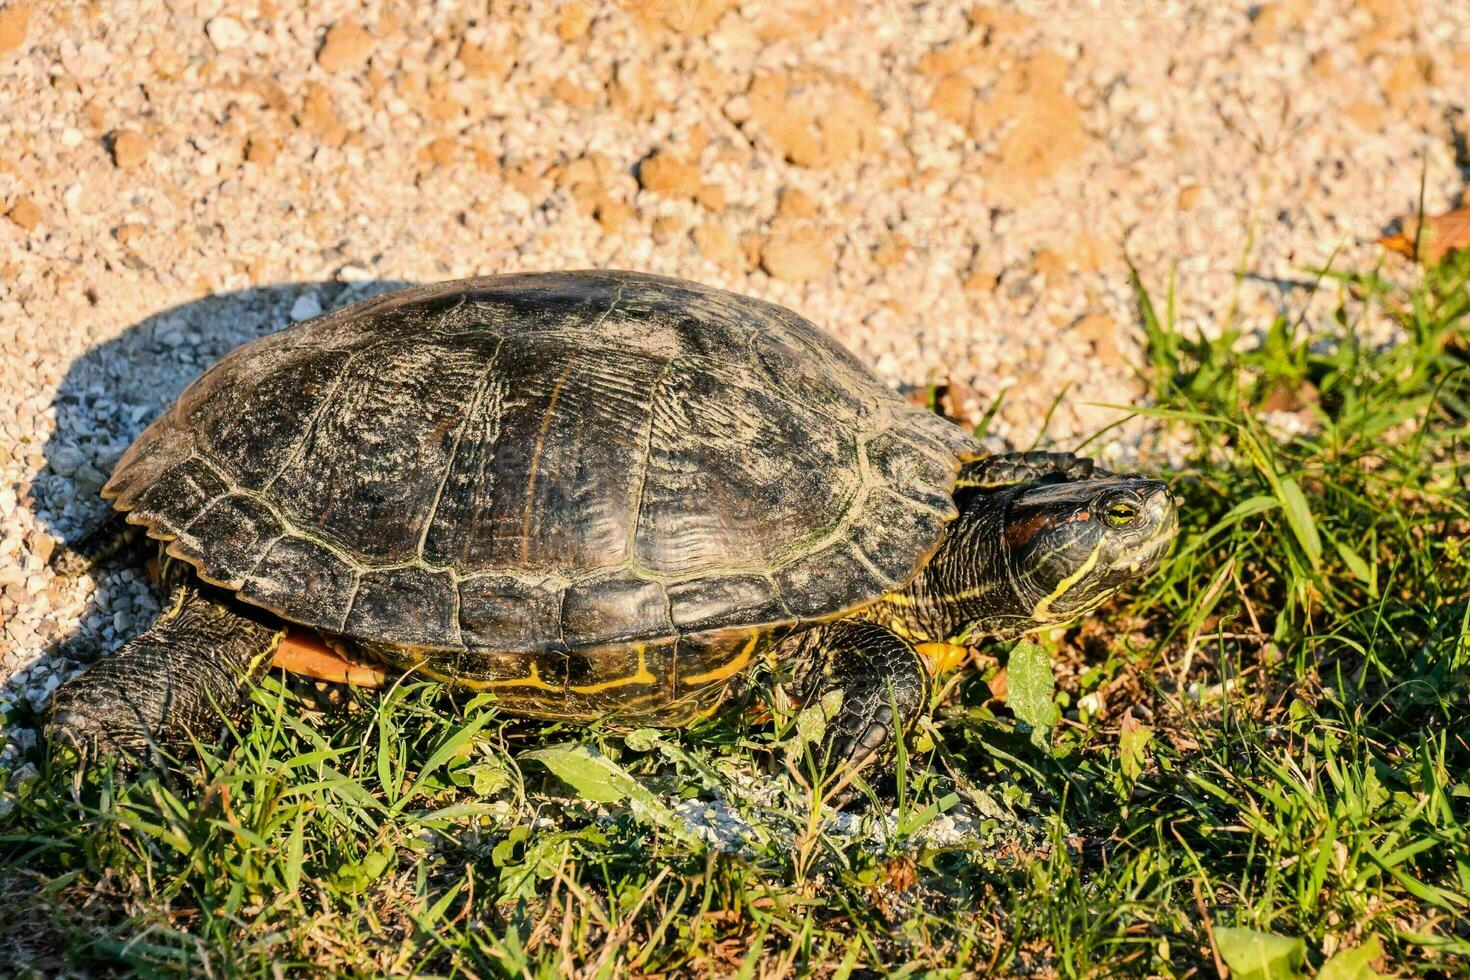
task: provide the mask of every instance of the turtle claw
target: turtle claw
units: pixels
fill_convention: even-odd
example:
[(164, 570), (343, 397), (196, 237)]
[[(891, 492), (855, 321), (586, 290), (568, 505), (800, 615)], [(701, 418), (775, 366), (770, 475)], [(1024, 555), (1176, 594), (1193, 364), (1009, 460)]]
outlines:
[(142, 751), (156, 742), (153, 734), (139, 721), (134, 725), (126, 717), (109, 720), (76, 707), (57, 706), (43, 731), (48, 745), (73, 753), (83, 758), (119, 751), (132, 752)]
[(120, 764), (127, 765), (137, 753), (148, 747), (147, 734), (139, 731), (136, 738), (129, 738), (132, 732), (120, 733), (110, 729), (99, 719), (77, 710), (63, 709), (54, 712), (44, 727), (43, 733), (48, 752), (54, 766), (74, 767), (95, 760), (111, 757), (117, 758)]
[(824, 770), (834, 774), (850, 771), (855, 773), (892, 754), (896, 744), (896, 730), (891, 705), (884, 704), (871, 711), (867, 706), (849, 708), (850, 702), (845, 701), (842, 711), (830, 725), (823, 755)]
[(45, 728), (44, 734), (47, 743), (53, 747), (65, 749), (84, 755), (88, 753), (102, 737), (102, 731), (91, 718), (75, 710), (64, 709), (55, 713)]

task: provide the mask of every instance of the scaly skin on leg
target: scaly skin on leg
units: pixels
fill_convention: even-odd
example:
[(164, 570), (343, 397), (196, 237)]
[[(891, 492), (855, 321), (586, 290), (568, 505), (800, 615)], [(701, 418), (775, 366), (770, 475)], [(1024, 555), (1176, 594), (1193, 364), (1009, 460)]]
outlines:
[(990, 456), (967, 464), (961, 471), (955, 489), (987, 489), (1052, 479), (1068, 481), (1089, 479), (1109, 475), (1104, 471), (1097, 468), (1091, 459), (1078, 457), (1070, 453), (1034, 452), (1019, 452)]
[(99, 743), (134, 750), (153, 744), (185, 743), (191, 737), (208, 742), (219, 735), (223, 716), (239, 710), (247, 693), (266, 670), (285, 629), (255, 620), (184, 585), (173, 593), (170, 607), (144, 632), (115, 653), (91, 665), (58, 689), (47, 734), (49, 741), (81, 748)]
[(51, 560), (51, 566), (58, 575), (73, 577), (101, 568), (115, 560), (144, 535), (142, 528), (126, 522), (122, 513), (111, 511), (76, 541), (63, 543)]
[(926, 708), (932, 682), (923, 659), (908, 641), (883, 626), (865, 621), (845, 620), (817, 627), (802, 636), (808, 667), (806, 676), (800, 679), (801, 700), (806, 704), (819, 703), (827, 693), (840, 690), (843, 697), (838, 714), (828, 722), (823, 763), (828, 772), (847, 767), (857, 769), (873, 762), (887, 762), (895, 748), (896, 730), (912, 727)]

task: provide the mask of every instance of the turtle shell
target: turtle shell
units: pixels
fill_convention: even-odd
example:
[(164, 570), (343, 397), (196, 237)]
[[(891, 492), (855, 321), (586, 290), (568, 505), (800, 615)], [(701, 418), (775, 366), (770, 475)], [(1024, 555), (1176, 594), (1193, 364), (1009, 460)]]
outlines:
[(956, 512), (950, 493), (961, 458), (978, 448), (964, 431), (900, 398), (829, 337), (784, 307), (677, 280), (622, 272), (570, 272), (470, 279), (389, 293), (245, 344), (198, 378), (122, 457), (103, 493), (204, 578), (288, 620), (377, 647), (526, 653), (644, 643), (827, 618), (871, 602), (911, 577), (932, 552)]

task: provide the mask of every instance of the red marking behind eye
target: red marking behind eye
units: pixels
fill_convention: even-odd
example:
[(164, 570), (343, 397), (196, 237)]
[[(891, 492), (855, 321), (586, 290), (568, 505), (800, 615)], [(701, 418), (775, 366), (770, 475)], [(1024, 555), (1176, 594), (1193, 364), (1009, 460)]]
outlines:
[(1054, 517), (1044, 514), (1039, 514), (1027, 520), (1009, 525), (1004, 532), (1004, 539), (1007, 546), (1013, 550), (1023, 548), (1040, 532), (1054, 526)]

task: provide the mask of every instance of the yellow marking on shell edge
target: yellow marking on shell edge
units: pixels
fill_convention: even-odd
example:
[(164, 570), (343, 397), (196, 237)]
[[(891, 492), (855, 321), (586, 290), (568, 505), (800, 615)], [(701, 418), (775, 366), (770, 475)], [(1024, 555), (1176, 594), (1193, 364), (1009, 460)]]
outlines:
[(935, 642), (917, 644), (915, 649), (928, 665), (931, 675), (937, 677), (961, 666), (969, 658), (969, 648), (960, 644)]
[(528, 688), (562, 694), (570, 693), (583, 694), (593, 694), (626, 686), (655, 683), (657, 679), (648, 669), (646, 661), (646, 648), (640, 645), (637, 650), (638, 660), (637, 670), (631, 675), (589, 685), (573, 685), (563, 688), (548, 683), (540, 676), (538, 665), (532, 661), (527, 676), (495, 680), (474, 680), (466, 678), (452, 678), (452, 683), (475, 690), (488, 690), (518, 688)]
[(637, 671), (632, 675), (592, 685), (574, 686), (569, 687), (570, 691), (581, 694), (591, 694), (629, 685), (654, 683), (657, 679), (648, 669), (646, 663), (646, 648), (641, 645), (637, 648), (638, 664)]
[(477, 690), (524, 687), (553, 692), (559, 692), (563, 689), (547, 683), (540, 677), (538, 666), (531, 662), (528, 675), (524, 677), (487, 681), (470, 680), (461, 678), (455, 682)]
[(1051, 614), (1051, 605), (1060, 598), (1090, 572), (1096, 566), (1102, 547), (1101, 541), (1092, 551), (1085, 562), (1072, 574), (1063, 579), (1055, 590), (1037, 604), (1033, 613), (1033, 619), (1040, 621), (1046, 621)]
[(682, 680), (683, 684), (694, 685), (715, 682), (725, 680), (741, 670), (750, 662), (762, 634), (756, 633), (744, 646), (739, 655), (723, 666), (697, 675), (693, 675)]

